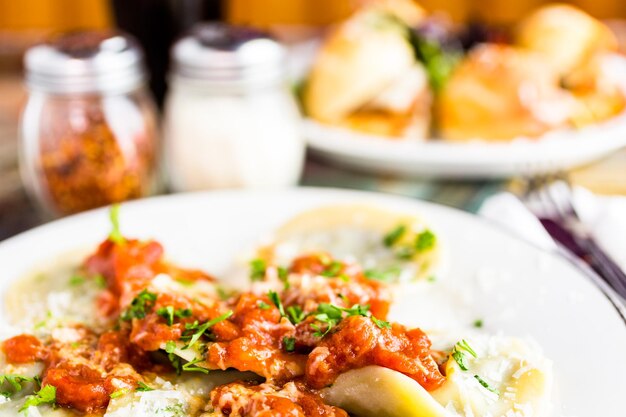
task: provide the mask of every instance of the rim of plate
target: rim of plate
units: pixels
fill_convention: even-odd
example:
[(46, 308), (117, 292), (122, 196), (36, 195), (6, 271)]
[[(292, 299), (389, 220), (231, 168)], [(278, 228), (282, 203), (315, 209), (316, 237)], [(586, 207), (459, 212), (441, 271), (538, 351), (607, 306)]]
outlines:
[[(562, 129), (549, 132), (538, 138), (518, 138), (505, 142), (496, 142), (477, 139), (465, 142), (458, 142), (439, 140), (401, 140), (358, 132), (347, 128), (325, 125), (309, 118), (305, 119), (303, 129), (308, 146), (313, 150), (335, 160), (342, 158), (347, 163), (366, 169), (364, 160), (379, 166), (385, 163), (438, 165), (444, 172), (439, 176), (466, 177), (505, 177), (511, 175), (511, 165), (517, 167), (516, 171), (529, 173), (549, 170), (553, 168), (561, 169), (586, 163), (626, 146), (626, 111), (611, 119), (576, 130), (572, 129)], [(464, 173), (458, 170), (459, 165), (475, 171), (474, 173)], [(391, 171), (410, 171), (410, 168), (401, 169), (389, 165)], [(488, 166), (500, 167), (490, 174)], [(411, 169), (420, 172), (419, 165)]]

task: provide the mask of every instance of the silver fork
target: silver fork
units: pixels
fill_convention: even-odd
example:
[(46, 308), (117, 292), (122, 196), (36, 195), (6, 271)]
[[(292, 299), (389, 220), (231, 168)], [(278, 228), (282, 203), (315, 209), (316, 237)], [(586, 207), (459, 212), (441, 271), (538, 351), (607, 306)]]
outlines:
[(567, 174), (563, 172), (532, 177), (526, 180), (525, 186), (521, 198), (527, 207), (539, 220), (546, 230), (559, 246), (583, 261), (591, 267), (617, 294), (626, 299), (626, 274), (596, 242), (590, 229), (581, 219), (574, 205), (571, 184)]

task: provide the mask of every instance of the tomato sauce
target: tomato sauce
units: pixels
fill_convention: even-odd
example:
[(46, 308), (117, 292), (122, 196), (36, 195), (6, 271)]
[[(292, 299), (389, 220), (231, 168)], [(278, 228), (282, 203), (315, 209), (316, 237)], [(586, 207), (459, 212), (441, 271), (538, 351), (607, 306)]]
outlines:
[(351, 369), (355, 369), (371, 365), (379, 365), (402, 373), (412, 378), (429, 391), (435, 389), (443, 383), (444, 378), (430, 352), (431, 343), (427, 336), (419, 329), (407, 330), (402, 325), (394, 324), (389, 328), (381, 328), (373, 322), (371, 318), (359, 316), (353, 316), (345, 319), (340, 323), (336, 331), (324, 339), (309, 355), (306, 367), (306, 381), (311, 387), (319, 389), (332, 384), (339, 375)]
[(24, 334), (8, 339), (2, 343), (2, 349), (6, 357), (7, 362), (14, 364), (22, 364), (35, 362), (41, 360), (45, 357), (45, 350), (42, 344), (35, 336)]

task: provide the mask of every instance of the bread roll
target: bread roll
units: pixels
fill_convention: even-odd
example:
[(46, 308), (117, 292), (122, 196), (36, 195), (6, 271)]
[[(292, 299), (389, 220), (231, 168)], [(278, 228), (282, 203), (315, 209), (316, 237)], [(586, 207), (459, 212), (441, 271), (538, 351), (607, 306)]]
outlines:
[(559, 76), (549, 64), (545, 63), (542, 56), (532, 52), (509, 46), (490, 44), (484, 44), (474, 49), (460, 64), (442, 91), (438, 105), (439, 126), (441, 135), (446, 139), (457, 140), (479, 139), (494, 140), (508, 140), (520, 136), (532, 137), (541, 135), (547, 131), (567, 124), (574, 104), (571, 94), (559, 87)]
[(518, 45), (543, 54), (545, 59), (553, 66), (559, 74), (566, 76), (576, 69), (583, 65), (597, 52), (616, 50), (618, 45), (616, 38), (608, 27), (581, 10), (569, 5), (561, 4), (554, 4), (539, 8), (521, 22), (515, 38)]

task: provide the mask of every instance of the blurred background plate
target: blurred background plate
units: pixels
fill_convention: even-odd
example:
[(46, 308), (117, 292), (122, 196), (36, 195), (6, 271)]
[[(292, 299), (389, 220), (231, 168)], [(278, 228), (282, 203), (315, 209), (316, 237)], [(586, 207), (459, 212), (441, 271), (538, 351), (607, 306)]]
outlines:
[(305, 135), (310, 150), (321, 157), (336, 164), (357, 169), (361, 171), (417, 177), (468, 179), (492, 179), (505, 178), (521, 175), (532, 175), (578, 167), (594, 161), (626, 146), (626, 113), (605, 122), (575, 130), (552, 132), (537, 139), (517, 139), (510, 142), (489, 142), (477, 140), (463, 143), (440, 141), (413, 141), (373, 136), (341, 128), (324, 125), (310, 119), (304, 122)]

